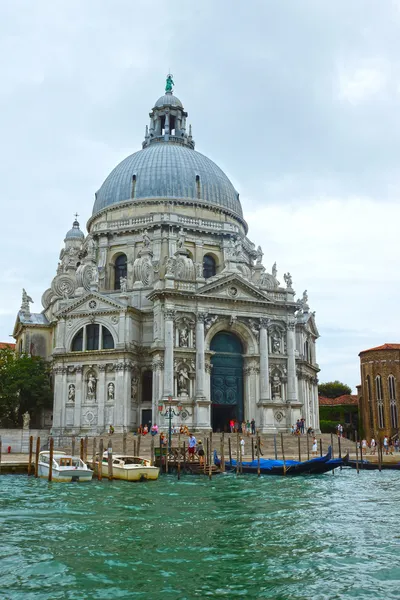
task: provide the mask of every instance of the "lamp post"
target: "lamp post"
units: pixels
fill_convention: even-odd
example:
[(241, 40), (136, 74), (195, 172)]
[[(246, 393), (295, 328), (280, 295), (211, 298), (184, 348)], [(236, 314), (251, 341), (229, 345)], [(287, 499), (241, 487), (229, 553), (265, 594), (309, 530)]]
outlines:
[(163, 414), (163, 405), (159, 403), (159, 412), (163, 416), (168, 418), (168, 453), (170, 454), (171, 450), (172, 432), (172, 417), (174, 416), (179, 417), (182, 412), (182, 406), (180, 403), (177, 407), (177, 413), (172, 406), (172, 396), (168, 396), (168, 401), (165, 408), (167, 408)]

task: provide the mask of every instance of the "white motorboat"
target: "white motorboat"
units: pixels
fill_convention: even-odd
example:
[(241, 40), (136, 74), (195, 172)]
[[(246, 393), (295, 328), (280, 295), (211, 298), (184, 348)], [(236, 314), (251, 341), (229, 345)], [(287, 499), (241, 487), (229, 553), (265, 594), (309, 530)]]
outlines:
[[(112, 456), (113, 478), (129, 481), (133, 481), (154, 480), (158, 479), (159, 473), (159, 468), (151, 465), (151, 461), (140, 457), (117, 454)], [(108, 475), (108, 460), (107, 451), (103, 455), (102, 466), (102, 476), (107, 477)]]
[[(78, 457), (70, 455), (60, 451), (55, 451), (53, 454), (52, 473), (52, 480), (58, 482), (91, 481), (94, 472)], [(39, 453), (38, 472), (39, 477), (48, 478), (50, 462), (50, 451), (43, 451)]]

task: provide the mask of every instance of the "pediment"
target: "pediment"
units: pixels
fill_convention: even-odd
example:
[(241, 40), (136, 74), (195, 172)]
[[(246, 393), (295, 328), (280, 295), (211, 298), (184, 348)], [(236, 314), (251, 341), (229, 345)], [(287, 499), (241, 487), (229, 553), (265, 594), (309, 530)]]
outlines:
[(103, 312), (113, 313), (118, 312), (122, 309), (126, 309), (126, 305), (112, 298), (107, 297), (95, 292), (90, 292), (60, 310), (56, 314), (57, 317), (78, 315)]
[(210, 298), (239, 301), (252, 301), (263, 302), (267, 304), (273, 302), (268, 297), (266, 293), (262, 292), (253, 284), (236, 274), (232, 274), (218, 279), (206, 284), (197, 290), (197, 296), (206, 297)]
[(311, 334), (317, 338), (321, 336), (320, 335), (318, 329), (316, 325), (314, 313), (305, 313), (303, 316), (303, 322), (305, 326), (305, 327)]

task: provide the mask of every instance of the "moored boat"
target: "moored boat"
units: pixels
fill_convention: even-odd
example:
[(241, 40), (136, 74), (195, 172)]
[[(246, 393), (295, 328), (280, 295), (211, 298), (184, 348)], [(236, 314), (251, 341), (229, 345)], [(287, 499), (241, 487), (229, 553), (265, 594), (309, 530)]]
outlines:
[[(348, 461), (347, 466), (348, 466), (356, 470), (358, 462), (358, 468), (368, 470), (379, 470), (380, 467), (378, 462), (370, 462), (367, 460), (363, 459), (363, 461), (359, 460), (357, 461), (352, 459)], [(381, 470), (400, 470), (400, 463), (381, 462)]]
[[(91, 481), (94, 472), (78, 457), (70, 455), (60, 451), (55, 451), (53, 454), (52, 471), (52, 481), (59, 482), (74, 482)], [(44, 478), (48, 478), (50, 465), (50, 451), (43, 451), (39, 453), (38, 472), (39, 477)]]
[[(260, 473), (264, 475), (276, 475), (280, 476), (289, 475), (294, 475), (317, 474), (328, 472), (338, 467), (343, 465), (343, 459), (332, 459), (332, 448), (329, 446), (327, 454), (321, 457), (314, 458), (303, 462), (292, 460), (282, 460), (266, 459), (260, 458)], [(245, 473), (254, 474), (258, 474), (258, 460), (252, 461), (243, 461), (241, 464), (241, 472)], [(228, 470), (235, 470), (237, 467), (237, 460), (225, 461), (225, 468)], [(219, 466), (221, 462), (215, 450), (214, 453), (214, 463)]]
[[(151, 465), (151, 461), (140, 457), (117, 454), (112, 456), (113, 478), (128, 481), (137, 481), (154, 480), (158, 479), (159, 473), (159, 468)], [(107, 452), (104, 452), (102, 463), (101, 464), (102, 474), (105, 478), (108, 474), (108, 461)]]

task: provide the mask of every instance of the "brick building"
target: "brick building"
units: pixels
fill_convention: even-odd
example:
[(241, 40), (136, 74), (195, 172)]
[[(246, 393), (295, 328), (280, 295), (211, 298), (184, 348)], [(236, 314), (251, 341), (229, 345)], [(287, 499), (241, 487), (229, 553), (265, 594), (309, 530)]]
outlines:
[(369, 439), (373, 436), (380, 438), (384, 435), (393, 435), (398, 433), (399, 423), (399, 412), (397, 384), (400, 379), (400, 344), (387, 344), (360, 352), (361, 385), (359, 403), (362, 422), (365, 436)]

